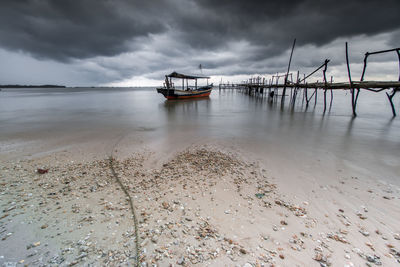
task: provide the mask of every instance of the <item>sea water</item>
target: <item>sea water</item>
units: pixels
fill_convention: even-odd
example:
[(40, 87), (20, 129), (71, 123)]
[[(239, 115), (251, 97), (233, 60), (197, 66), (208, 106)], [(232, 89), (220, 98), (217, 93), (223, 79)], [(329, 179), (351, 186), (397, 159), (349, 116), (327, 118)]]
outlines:
[[(329, 91), (327, 112), (323, 112), (323, 92), (319, 92), (317, 105), (312, 99), (307, 109), (301, 93), (297, 98), (296, 105), (292, 107), (288, 96), (283, 107), (279, 101), (272, 102), (266, 97), (250, 96), (234, 90), (214, 90), (209, 98), (199, 99), (168, 101), (153, 88), (61, 88), (39, 89), (3, 89), (0, 93), (0, 156), (5, 157), (33, 142), (40, 142), (44, 143), (48, 140), (64, 139), (74, 143), (111, 133), (128, 133), (132, 135), (138, 134), (146, 140), (153, 140), (156, 144), (168, 150), (177, 144), (185, 146), (195, 142), (222, 141), (226, 144), (232, 143), (239, 144), (244, 149), (251, 149), (255, 151), (269, 151), (265, 155), (281, 155), (289, 164), (300, 158), (317, 158), (323, 160), (338, 160), (351, 163), (362, 168), (376, 167), (392, 181), (400, 180), (400, 117), (393, 118), (390, 106), (384, 93), (361, 92), (358, 103), (356, 119), (352, 115), (350, 94), (345, 91), (335, 91), (332, 106), (329, 107)], [(400, 98), (396, 95), (394, 99), (397, 110), (400, 116)]]

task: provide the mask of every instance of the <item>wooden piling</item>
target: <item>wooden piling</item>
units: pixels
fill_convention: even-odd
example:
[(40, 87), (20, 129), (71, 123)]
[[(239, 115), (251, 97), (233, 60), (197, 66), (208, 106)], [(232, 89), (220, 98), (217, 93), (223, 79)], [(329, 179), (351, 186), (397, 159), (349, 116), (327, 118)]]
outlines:
[(351, 102), (352, 106), (353, 116), (357, 116), (356, 111), (355, 101), (354, 88), (353, 90), (351, 75), (349, 63), (348, 50), (348, 43), (346, 42), (345, 44), (346, 60), (348, 75), (350, 88), (351, 94)]
[(325, 64), (323, 71), (324, 87), (324, 109), (323, 113), (327, 112), (326, 111), (326, 100), (327, 84), (326, 73), (327, 69), (327, 65), (329, 61), (330, 60), (326, 59), (324, 64)]
[(290, 56), (287, 72), (285, 78), (283, 91), (281, 101), (282, 104), (284, 104), (284, 102), (286, 91), (286, 86), (289, 73), (290, 69), (291, 62), (293, 54), (294, 48), (296, 43), (296, 39), (294, 39), (294, 40)]
[[(286, 89), (290, 87), (290, 106), (294, 107), (297, 95), (299, 90), (303, 90), (303, 95), (302, 100), (306, 102), (306, 109), (313, 97), (316, 105), (318, 98), (318, 90), (322, 89), (324, 94), (324, 106), (323, 111), (325, 114), (327, 107), (327, 91), (330, 90), (330, 100), (329, 109), (332, 105), (334, 95), (333, 90), (350, 90), (351, 94), (352, 113), (355, 118), (357, 115), (357, 103), (361, 89), (371, 91), (377, 93), (386, 90), (392, 90), (390, 93), (386, 92), (392, 110), (393, 116), (396, 116), (395, 105), (394, 107), (393, 99), (397, 92), (400, 91), (400, 48), (373, 52), (366, 52), (364, 60), (364, 65), (360, 81), (353, 81), (350, 68), (348, 42), (345, 43), (346, 62), (348, 77), (348, 82), (333, 82), (333, 77), (330, 78), (330, 82), (328, 82), (326, 75), (329, 59), (326, 59), (323, 64), (307, 75), (304, 74), (302, 79), (299, 78), (300, 74), (298, 71), (296, 81), (293, 83), (293, 76), (290, 72), (291, 62), (296, 41), (295, 38), (292, 49), (286, 74), (280, 75), (279, 71), (268, 80), (264, 77), (259, 76), (250, 78), (246, 81), (236, 84), (232, 83), (222, 84), (222, 79), (218, 89), (236, 89), (249, 95), (256, 97), (263, 97), (268, 88), (268, 100), (273, 101), (278, 100), (278, 90), (282, 89), (281, 107), (284, 107), (284, 101), (286, 94)], [(364, 81), (364, 77), (366, 72), (367, 62), (368, 56), (392, 51), (396, 52), (399, 63), (399, 81)], [(306, 80), (322, 69), (323, 82), (316, 82), (308, 83)], [(285, 80), (279, 84), (281, 76)], [(308, 90), (313, 90), (310, 97)]]

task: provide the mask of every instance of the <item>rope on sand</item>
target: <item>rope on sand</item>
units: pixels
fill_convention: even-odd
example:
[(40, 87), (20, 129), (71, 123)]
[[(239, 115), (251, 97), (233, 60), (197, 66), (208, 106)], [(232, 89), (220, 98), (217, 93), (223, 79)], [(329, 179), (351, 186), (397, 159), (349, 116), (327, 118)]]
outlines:
[(132, 198), (131, 197), (128, 191), (125, 186), (124, 186), (117, 173), (115, 170), (114, 165), (115, 160), (113, 157), (113, 151), (115, 147), (119, 142), (122, 138), (122, 136), (115, 145), (113, 149), (109, 158), (110, 169), (112, 173), (112, 174), (129, 200), (130, 207), (134, 223), (135, 241), (136, 253), (135, 257), (135, 261), (136, 261), (134, 266), (139, 267), (140, 267), (140, 250), (141, 252), (140, 246), (138, 230), (138, 223), (135, 209)]

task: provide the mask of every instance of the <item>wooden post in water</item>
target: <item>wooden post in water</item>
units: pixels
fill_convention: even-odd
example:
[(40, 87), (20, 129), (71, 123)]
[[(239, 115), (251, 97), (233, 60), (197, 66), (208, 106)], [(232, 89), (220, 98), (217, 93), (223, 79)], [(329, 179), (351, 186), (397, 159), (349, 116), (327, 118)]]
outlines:
[(396, 51), (398, 56), (399, 66), (399, 82), (400, 80), (400, 48), (397, 48)]
[(348, 75), (350, 87), (351, 95), (353, 116), (357, 116), (356, 112), (355, 97), (353, 85), (351, 77), (350, 67), (349, 66), (348, 49), (348, 44), (346, 41), (345, 45), (346, 55), (346, 60)]
[[(330, 109), (332, 107), (333, 97), (333, 91), (331, 87), (330, 91), (331, 95), (330, 102)], [(330, 82), (332, 85), (333, 81), (333, 76), (331, 76)]]
[[(394, 95), (400, 90), (400, 48), (366, 53), (366, 57), (364, 60), (364, 66), (360, 81), (352, 81), (349, 57), (349, 50), (348, 43), (345, 44), (346, 62), (349, 83), (345, 82), (333, 83), (333, 77), (330, 78), (330, 82), (327, 81), (326, 73), (329, 61), (328, 59), (319, 67), (306, 76), (305, 74), (303, 79), (299, 79), (299, 72), (297, 72), (297, 78), (293, 83), (293, 73), (290, 73), (290, 67), (296, 40), (295, 38), (293, 45), (289, 61), (287, 72), (283, 75), (279, 75), (279, 72), (272, 76), (268, 81), (264, 78), (259, 76), (250, 78), (238, 84), (231, 83), (222, 84), (222, 79), (220, 85), (220, 89), (238, 89), (242, 92), (255, 96), (263, 96), (268, 87), (268, 98), (273, 100), (278, 100), (278, 93), (280, 88), (283, 88), (282, 97), (281, 108), (284, 108), (284, 101), (286, 94), (286, 88), (291, 87), (290, 99), (292, 107), (294, 107), (299, 90), (303, 90), (303, 103), (306, 99), (306, 109), (314, 96), (315, 106), (318, 99), (318, 90), (322, 89), (324, 94), (324, 113), (326, 112), (327, 106), (327, 90), (330, 90), (330, 108), (332, 107), (333, 99), (333, 90), (350, 90), (351, 94), (351, 100), (353, 116), (357, 116), (356, 110), (359, 95), (361, 90), (367, 90), (377, 93), (386, 90), (393, 90), (385, 93), (391, 105), (393, 116), (397, 116), (393, 102)], [(395, 51), (399, 62), (399, 81), (364, 81), (364, 77), (367, 65), (367, 57), (370, 55), (378, 54)], [(305, 80), (321, 69), (323, 70), (323, 83), (318, 81), (309, 83)], [(279, 83), (281, 76), (285, 82)], [(313, 90), (309, 96), (308, 89)], [(289, 82), (289, 74), (291, 79)], [(182, 87), (185, 87), (183, 82)]]
[[(302, 103), (304, 103), (304, 100), (307, 96), (307, 88), (304, 88), (303, 91), (303, 96)], [(304, 76), (303, 75), (304, 78), (303, 80), (304, 82), (305, 85), (305, 73)], [(300, 80), (299, 83), (301, 82)]]
[(324, 87), (324, 109), (323, 113), (327, 112), (326, 111), (326, 101), (327, 85), (327, 81), (326, 77), (327, 65), (329, 61), (327, 58), (325, 61), (325, 65), (323, 71)]
[[(318, 94), (317, 88), (315, 88), (314, 97), (315, 100), (314, 105), (318, 104), (317, 103), (317, 92)], [(318, 81), (317, 80), (317, 82), (318, 82)]]
[(269, 79), (268, 95), (268, 99), (272, 98), (271, 97), (271, 90), (273, 81), (273, 77), (274, 77), (273, 75), (271, 79)]
[(291, 103), (292, 107), (294, 107), (297, 95), (297, 91), (299, 87), (298, 88), (299, 80), (299, 71), (297, 71), (296, 84), (295, 82), (296, 86), (294, 88), (293, 93), (293, 97), (291, 99)]
[(398, 88), (393, 88), (393, 90), (391, 94), (390, 94), (386, 92), (386, 94), (388, 98), (391, 105), (392, 111), (394, 118), (397, 115), (395, 109), (394, 105), (392, 100), (398, 89), (399, 90)]
[(281, 100), (281, 104), (284, 104), (285, 95), (286, 91), (286, 86), (289, 73), (290, 69), (291, 62), (294, 49), (296, 43), (296, 39), (294, 39), (294, 40), (290, 56), (287, 72), (285, 77), (283, 91)]
[[(315, 87), (314, 96), (314, 101), (315, 99), (314, 104), (315, 107), (317, 103), (317, 99), (318, 89), (319, 88)], [(319, 83), (319, 80), (317, 80), (317, 83)]]
[[(391, 105), (392, 111), (394, 118), (397, 115), (395, 109), (393, 102), (393, 100), (392, 100), (397, 91), (400, 90), (400, 88), (398, 87), (394, 88), (393, 89), (392, 94), (388, 94), (386, 91), (386, 94), (387, 96)], [(399, 82), (400, 80), (400, 48), (399, 48), (397, 49), (396, 50), (398, 56), (399, 66)]]

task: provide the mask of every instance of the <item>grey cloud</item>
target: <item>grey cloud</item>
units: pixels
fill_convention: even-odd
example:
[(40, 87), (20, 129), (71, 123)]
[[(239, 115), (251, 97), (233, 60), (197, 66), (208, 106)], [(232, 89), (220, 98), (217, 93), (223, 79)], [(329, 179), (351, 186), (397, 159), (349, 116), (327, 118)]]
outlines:
[[(205, 70), (218, 74), (230, 75), (280, 71), (287, 65), (288, 50), (294, 38), (297, 38), (297, 46), (293, 64), (294, 68), (302, 66), (308, 68), (319, 64), (327, 57), (332, 59), (332, 65), (339, 65), (343, 63), (344, 41), (363, 35), (365, 40), (388, 32), (386, 46), (400, 46), (400, 21), (397, 16), (400, 5), (399, 0), (335, 0), (266, 1), (220, 0), (154, 0), (150, 1), (124, 0), (83, 0), (79, 1), (33, 0), (23, 0), (19, 1), (3, 0), (0, 4), (0, 47), (13, 51), (22, 51), (40, 59), (63, 62), (79, 67), (78, 69), (92, 78), (94, 83), (104, 83), (136, 76), (154, 77), (160, 73), (175, 69), (191, 70), (201, 63)], [(356, 55), (352, 54), (352, 61), (359, 61), (364, 51)], [(357, 48), (372, 45), (371, 51), (375, 49), (374, 44), (363, 44), (359, 42)], [(217, 56), (227, 51), (233, 51), (225, 56)], [(327, 49), (329, 44), (334, 45), (333, 49)], [(92, 65), (82, 63), (89, 61)], [(337, 40), (342, 42), (339, 47)], [(237, 47), (233, 44), (242, 44)]]
[[(28, 52), (35, 56), (65, 61), (71, 58), (86, 58), (98, 56), (112, 56), (129, 50), (128, 42), (137, 37), (145, 36), (151, 33), (158, 33), (166, 30), (162, 22), (147, 17), (147, 10), (151, 11), (153, 7), (138, 1), (132, 4), (128, 1), (86, 0), (78, 1), (54, 1), (50, 0), (36, 1), (10, 1), (6, 0), (0, 2), (0, 41), (2, 46), (11, 50), (20, 50)], [(157, 4), (157, 0), (152, 2)]]

